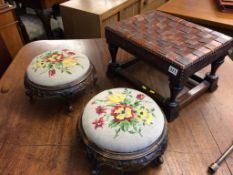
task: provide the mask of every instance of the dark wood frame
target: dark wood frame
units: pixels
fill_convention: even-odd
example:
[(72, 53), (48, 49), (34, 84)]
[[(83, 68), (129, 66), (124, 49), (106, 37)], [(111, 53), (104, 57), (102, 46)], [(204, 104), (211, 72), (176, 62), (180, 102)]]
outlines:
[[(131, 83), (138, 89), (148, 94), (161, 106), (165, 113), (168, 121), (174, 120), (179, 114), (180, 109), (196, 98), (202, 94), (208, 89), (211, 93), (217, 89), (218, 76), (216, 74), (216, 72), (219, 67), (224, 61), (224, 59), (232, 45), (228, 43), (224, 45), (216, 51), (212, 53), (206, 55), (202, 58), (185, 68), (183, 68), (169, 60), (162, 57), (158, 54), (153, 53), (136, 44), (129, 41), (123, 37), (116, 34), (106, 29), (106, 37), (109, 47), (109, 51), (111, 55), (111, 62), (108, 67), (107, 75), (111, 77), (115, 75), (119, 75)], [(170, 91), (170, 97), (166, 99), (154, 90), (141, 82), (135, 79), (123, 70), (134, 64), (138, 60), (142, 60), (148, 63), (156, 68), (164, 74), (168, 75), (170, 83), (169, 85)], [(122, 65), (118, 64), (116, 56), (119, 47), (134, 55), (135, 55), (136, 59), (128, 62)], [(211, 63), (211, 70), (204, 78), (195, 74), (197, 72)], [(183, 95), (178, 97), (178, 95), (182, 90), (187, 83), (192, 84), (192, 89)], [(169, 72), (168, 73), (169, 66), (172, 66), (178, 70), (177, 76)], [(154, 61), (156, 58), (156, 62)]]
[(90, 63), (90, 67), (87, 73), (83, 76), (82, 80), (71, 82), (71, 83), (60, 86), (50, 87), (43, 86), (36, 84), (29, 80), (27, 74), (25, 74), (24, 82), (25, 90), (25, 94), (30, 97), (30, 101), (33, 101), (34, 97), (46, 98), (51, 97), (62, 97), (67, 102), (68, 110), (71, 111), (73, 110), (72, 102), (72, 98), (78, 93), (85, 89), (93, 83), (94, 84), (95, 84), (97, 80), (96, 73), (94, 66), (91, 64)]
[(133, 171), (135, 171), (143, 168), (149, 164), (149, 163), (153, 163), (156, 166), (161, 165), (163, 162), (163, 157), (162, 157), (166, 149), (168, 140), (167, 131), (167, 123), (165, 119), (165, 121), (163, 131), (160, 137), (152, 144), (146, 148), (143, 149), (138, 151), (126, 153), (115, 152), (108, 150), (100, 148), (96, 145), (90, 140), (87, 137), (84, 132), (82, 124), (82, 116), (79, 121), (78, 128), (79, 132), (86, 147), (86, 150), (87, 156), (92, 163), (93, 165), (91, 175), (98, 175), (101, 173), (101, 169), (103, 166), (107, 166), (118, 170), (122, 172)]

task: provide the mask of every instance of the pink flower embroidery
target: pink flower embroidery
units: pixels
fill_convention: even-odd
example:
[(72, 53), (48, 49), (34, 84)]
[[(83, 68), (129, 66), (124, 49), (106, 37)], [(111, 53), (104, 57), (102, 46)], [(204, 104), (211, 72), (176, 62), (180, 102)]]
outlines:
[(63, 49), (62, 51), (67, 53), (65, 54), (71, 55), (75, 55), (75, 53), (71, 51), (68, 50), (68, 49)]
[(136, 97), (137, 99), (142, 100), (144, 99), (145, 95), (141, 94), (138, 94)]
[(55, 75), (56, 73), (56, 71), (57, 70), (53, 69), (48, 71), (49, 77), (51, 77)]
[(106, 108), (102, 107), (103, 106), (98, 106), (96, 109), (96, 113), (99, 115), (103, 114), (101, 113), (106, 113)]
[(92, 123), (94, 126), (95, 124), (95, 129), (97, 129), (99, 127), (103, 128), (104, 122), (104, 120), (102, 116), (101, 118), (97, 119), (93, 122)]
[(70, 55), (75, 55), (75, 53), (71, 51), (70, 51), (66, 53)]

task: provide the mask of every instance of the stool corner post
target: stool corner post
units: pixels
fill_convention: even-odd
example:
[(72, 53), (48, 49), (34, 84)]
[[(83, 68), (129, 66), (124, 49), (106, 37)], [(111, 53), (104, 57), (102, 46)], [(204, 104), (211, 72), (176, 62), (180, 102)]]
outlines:
[(226, 56), (222, 57), (219, 58), (215, 61), (211, 63), (211, 70), (210, 72), (206, 74), (205, 80), (209, 82), (210, 84), (209, 90), (210, 92), (214, 92), (217, 89), (218, 85), (218, 75), (216, 73), (218, 69), (224, 62), (224, 59), (225, 57)]

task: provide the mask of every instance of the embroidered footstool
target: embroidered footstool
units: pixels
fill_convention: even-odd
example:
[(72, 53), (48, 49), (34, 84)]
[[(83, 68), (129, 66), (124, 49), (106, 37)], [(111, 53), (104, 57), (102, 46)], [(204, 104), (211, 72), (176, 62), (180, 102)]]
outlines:
[[(152, 11), (144, 14), (135, 16), (109, 26), (107, 26), (105, 32), (107, 41), (109, 45), (109, 49), (112, 59), (107, 72), (109, 76), (120, 75), (136, 86), (137, 88), (153, 97), (164, 110), (168, 121), (174, 120), (178, 115), (180, 109), (202, 93), (207, 90), (212, 91), (216, 90), (218, 77), (216, 74), (218, 67), (223, 63), (228, 51), (232, 45), (232, 38), (223, 34), (201, 26), (192, 23), (171, 15), (156, 11)], [(135, 61), (145, 61), (168, 76), (170, 81), (170, 98), (165, 98), (153, 89), (134, 78), (124, 70), (128, 67), (134, 65)], [(116, 59), (116, 55), (119, 47), (134, 55), (137, 59), (122, 65), (119, 64)], [(203, 78), (194, 74), (209, 64), (211, 64), (211, 71)], [(193, 85), (193, 89), (182, 95), (179, 94), (187, 83)]]
[(163, 161), (162, 156), (165, 150), (167, 143), (167, 125), (166, 120), (158, 105), (148, 96), (136, 90), (125, 88), (116, 88), (103, 91), (91, 99), (86, 106), (79, 123), (79, 129), (83, 140), (87, 148), (88, 157), (93, 161), (94, 165), (92, 172), (92, 174), (99, 174), (100, 170), (102, 166), (108, 166), (123, 171), (131, 171), (141, 169), (152, 161), (156, 164), (161, 164)]
[(29, 65), (25, 74), (24, 84), (25, 84), (26, 93), (32, 101), (33, 96), (40, 97), (61, 97), (67, 100), (69, 110), (72, 110), (72, 106), (70, 103), (71, 98), (76, 94), (84, 89), (89, 85), (96, 80), (94, 67), (86, 56), (80, 53), (65, 49), (63, 50), (57, 50), (47, 51), (35, 57)]

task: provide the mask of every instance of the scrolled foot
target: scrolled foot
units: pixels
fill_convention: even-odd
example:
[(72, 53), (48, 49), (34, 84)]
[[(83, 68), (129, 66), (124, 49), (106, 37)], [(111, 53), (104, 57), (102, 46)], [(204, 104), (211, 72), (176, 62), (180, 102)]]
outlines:
[(91, 173), (91, 175), (100, 175), (101, 169), (101, 168), (99, 164), (96, 164), (92, 170)]
[(70, 112), (74, 111), (74, 109), (72, 105), (69, 105), (68, 108), (69, 113)]
[(153, 161), (153, 162), (155, 166), (158, 166), (164, 163), (164, 160), (162, 156), (160, 156)]

